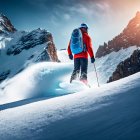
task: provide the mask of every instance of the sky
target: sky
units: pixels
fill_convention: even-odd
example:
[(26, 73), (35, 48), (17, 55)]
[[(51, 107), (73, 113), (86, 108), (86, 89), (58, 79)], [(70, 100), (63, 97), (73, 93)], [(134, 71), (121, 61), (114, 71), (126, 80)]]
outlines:
[(0, 0), (0, 12), (8, 17), (11, 21), (14, 26), (19, 30), (23, 30), (30, 31), (39, 28), (45, 29), (49, 31), (53, 34), (54, 42), (57, 49), (66, 49), (68, 45), (73, 29), (80, 27), (80, 23), (86, 23), (89, 27), (89, 34), (92, 39), (93, 49), (95, 53), (99, 46), (108, 41), (112, 39), (117, 35), (121, 33), (131, 19), (135, 16), (137, 11), (140, 11), (140, 0)]

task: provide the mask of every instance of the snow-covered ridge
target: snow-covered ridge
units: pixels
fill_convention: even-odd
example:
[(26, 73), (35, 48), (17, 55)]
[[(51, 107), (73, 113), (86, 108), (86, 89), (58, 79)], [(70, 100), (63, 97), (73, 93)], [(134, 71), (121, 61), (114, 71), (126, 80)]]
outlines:
[(134, 74), (138, 72), (140, 72), (140, 49), (138, 48), (139, 49), (135, 50), (131, 56), (120, 63), (118, 64), (116, 69), (113, 73), (111, 77), (109, 78), (108, 82), (112, 82), (120, 79)]
[(123, 61), (130, 57), (133, 54), (134, 50), (140, 49), (139, 47), (133, 46), (125, 49), (121, 49), (121, 50), (117, 52), (113, 52), (103, 57), (99, 58), (96, 59), (96, 64), (98, 75), (99, 75), (99, 79), (100, 83), (106, 83), (109, 79), (109, 78), (116, 69), (118, 64)]
[[(48, 45), (52, 45), (54, 46), (53, 41), (53, 39), (51, 33), (45, 30), (38, 29), (30, 32), (21, 31), (17, 31), (13, 33), (9, 33), (8, 35), (4, 35), (4, 34), (0, 36), (0, 65), (1, 63), (0, 70), (0, 81), (1, 81), (9, 77), (9, 78), (13, 76), (18, 73), (24, 69), (29, 65), (40, 61), (51, 61), (51, 58), (49, 54), (46, 49)], [(52, 51), (54, 51), (54, 47), (53, 48), (52, 46)], [(8, 75), (4, 74), (8, 72)]]
[(127, 48), (131, 46), (136, 46), (140, 47), (140, 33), (139, 35), (140, 29), (140, 12), (137, 12), (135, 17), (131, 20), (130, 21), (125, 29), (117, 36), (112, 39), (113, 40), (108, 41), (108, 43), (104, 43), (104, 45), (99, 46), (99, 47), (96, 53), (96, 57), (98, 57), (98, 58), (106, 55), (114, 51), (116, 51), (116, 52), (122, 49), (123, 47), (123, 49)]
[(10, 54), (16, 55), (20, 53), (21, 53), (21, 51), (25, 49), (26, 50), (27, 50), (34, 47), (38, 45), (44, 44), (46, 42), (50, 41), (51, 35), (51, 33), (50, 33), (45, 30), (37, 29), (38, 30), (34, 30), (28, 33), (24, 32), (23, 33), (20, 39), (19, 37), (18, 40), (12, 40), (17, 43), (12, 45), (8, 48), (7, 53), (8, 55), (12, 55)]

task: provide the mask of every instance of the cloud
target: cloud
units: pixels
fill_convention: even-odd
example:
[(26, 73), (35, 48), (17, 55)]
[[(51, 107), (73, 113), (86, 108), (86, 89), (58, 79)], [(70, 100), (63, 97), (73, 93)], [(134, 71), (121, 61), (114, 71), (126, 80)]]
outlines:
[(64, 14), (64, 19), (69, 20), (71, 17), (69, 14)]
[[(137, 10), (140, 10), (140, 0), (21, 0), (23, 1), (15, 0), (1, 0), (0, 7), (1, 9), (6, 6), (9, 6), (6, 11), (6, 12), (10, 10), (9, 15), (13, 12), (13, 14), (19, 22), (19, 27), (23, 29), (25, 28), (31, 29), (40, 26), (38, 27), (46, 28), (52, 32), (54, 36), (56, 47), (64, 48), (68, 44), (71, 32), (75, 27), (79, 26), (83, 21), (89, 25), (89, 33), (94, 40), (92, 45), (97, 47), (105, 41), (112, 39), (116, 35), (120, 33), (128, 23), (130, 19), (134, 17)], [(26, 25), (32, 25), (32, 27), (24, 26)], [(26, 24), (23, 24), (23, 20), (26, 21)]]

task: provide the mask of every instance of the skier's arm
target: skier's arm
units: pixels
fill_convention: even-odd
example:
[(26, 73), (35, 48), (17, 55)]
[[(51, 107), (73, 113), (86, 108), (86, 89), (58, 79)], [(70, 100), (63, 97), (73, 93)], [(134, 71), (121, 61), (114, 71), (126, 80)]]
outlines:
[(92, 42), (90, 37), (88, 37), (87, 40), (87, 50), (91, 58), (95, 56), (94, 55), (92, 47)]
[(68, 51), (68, 54), (69, 56), (72, 55), (71, 48), (70, 49), (71, 40), (70, 40), (67, 51)]

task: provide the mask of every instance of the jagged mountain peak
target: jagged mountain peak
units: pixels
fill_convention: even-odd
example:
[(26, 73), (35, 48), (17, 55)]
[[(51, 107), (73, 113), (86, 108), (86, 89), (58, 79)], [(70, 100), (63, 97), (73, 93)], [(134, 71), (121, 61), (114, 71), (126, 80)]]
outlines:
[(140, 45), (140, 14), (139, 10), (136, 14), (136, 16), (132, 19), (130, 21), (127, 26), (123, 31), (123, 32), (119, 34), (119, 35), (112, 39), (113, 40), (108, 41), (108, 43), (104, 43), (104, 45), (100, 45), (98, 51), (97, 49), (96, 57), (100, 58), (101, 57), (106, 55), (114, 51), (117, 52), (122, 49), (129, 48), (127, 47), (135, 46), (139, 47)]
[(140, 28), (140, 12), (137, 12), (135, 17), (131, 20), (130, 21), (127, 27), (130, 28), (128, 27), (132, 28), (135, 28), (135, 26)]
[(5, 15), (1, 14), (0, 15), (0, 33), (8, 33), (13, 32), (18, 30), (13, 26), (11, 22)]

